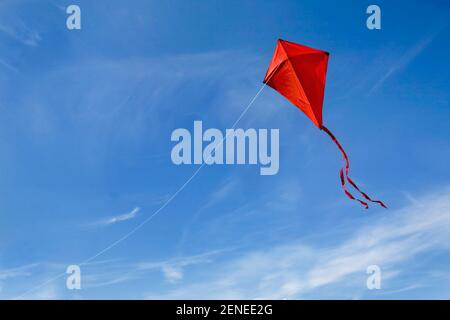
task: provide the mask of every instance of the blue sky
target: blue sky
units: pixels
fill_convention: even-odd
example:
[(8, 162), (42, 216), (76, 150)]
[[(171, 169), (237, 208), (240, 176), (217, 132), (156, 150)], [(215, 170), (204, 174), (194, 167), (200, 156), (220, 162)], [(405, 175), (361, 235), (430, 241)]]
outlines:
[[(367, 1), (300, 1), (36, 1), (1, 1), (0, 6), (0, 298), (67, 299), (113, 298), (212, 298), (339, 299), (450, 298), (450, 234), (450, 193), (449, 26), (449, 4), (443, 1), (377, 1), (382, 13), (382, 30), (370, 31), (365, 26)], [(228, 129), (259, 89), (278, 37), (330, 51), (323, 122), (339, 137), (351, 159), (353, 177), (370, 194), (387, 202), (389, 211), (373, 206), (368, 212), (344, 196), (339, 184), (340, 154), (331, 141), (300, 112), (269, 87), (265, 89), (238, 125), (240, 128), (280, 128), (280, 172), (275, 176), (261, 176), (255, 166), (205, 166), (179, 194), (150, 220), (151, 215), (168, 201), (199, 166), (176, 166), (170, 161), (171, 133), (175, 128), (192, 128), (194, 120), (201, 120), (206, 128)], [(82, 266), (82, 290), (66, 290), (66, 266), (90, 260)], [(82, 30), (67, 31), (65, 8), (72, 3), (81, 6)], [(366, 289), (366, 267), (375, 264), (382, 269), (382, 290)], [(136, 232), (117, 243), (137, 227)]]

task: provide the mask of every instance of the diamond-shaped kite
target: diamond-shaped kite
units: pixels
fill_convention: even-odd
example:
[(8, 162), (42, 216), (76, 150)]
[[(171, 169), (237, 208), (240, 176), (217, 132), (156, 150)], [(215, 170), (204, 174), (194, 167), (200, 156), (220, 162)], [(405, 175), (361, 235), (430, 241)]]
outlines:
[(345, 194), (351, 199), (360, 202), (367, 210), (368, 204), (366, 201), (356, 198), (347, 190), (346, 181), (352, 186), (363, 196), (365, 200), (377, 203), (386, 209), (385, 204), (378, 200), (373, 200), (357, 186), (349, 176), (349, 159), (342, 146), (331, 132), (323, 124), (322, 115), (322, 111), (327, 68), (329, 53), (324, 51), (287, 41), (279, 39), (277, 43), (273, 57), (267, 71), (263, 82), (277, 91), (303, 112), (318, 128), (328, 134), (340, 150), (345, 160), (345, 168), (340, 169), (340, 174), (341, 184)]

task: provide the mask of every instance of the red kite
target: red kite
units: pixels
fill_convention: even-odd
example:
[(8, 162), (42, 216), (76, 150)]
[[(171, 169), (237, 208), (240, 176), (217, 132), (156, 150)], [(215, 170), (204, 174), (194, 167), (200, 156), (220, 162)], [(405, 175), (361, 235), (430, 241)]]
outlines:
[(348, 174), (349, 170), (349, 160), (342, 146), (331, 132), (323, 125), (322, 112), (327, 68), (329, 53), (324, 51), (287, 41), (279, 39), (273, 56), (267, 71), (263, 82), (277, 91), (303, 112), (318, 128), (328, 134), (337, 146), (341, 152), (345, 161), (345, 168), (340, 169), (340, 176), (342, 187), (345, 193), (350, 199), (358, 201), (367, 209), (368, 203), (353, 196), (346, 188), (346, 181), (352, 186), (367, 200), (378, 204), (385, 208), (385, 204), (378, 200), (373, 200), (357, 186)]

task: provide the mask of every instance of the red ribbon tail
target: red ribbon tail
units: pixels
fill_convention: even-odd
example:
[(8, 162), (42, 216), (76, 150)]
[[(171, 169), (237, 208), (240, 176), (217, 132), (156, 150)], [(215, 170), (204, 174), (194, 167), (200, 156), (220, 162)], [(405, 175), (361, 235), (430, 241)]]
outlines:
[(347, 173), (347, 181), (358, 191), (362, 194), (365, 199), (374, 203), (377, 203), (382, 206), (382, 207), (387, 209), (387, 207), (382, 201), (378, 200), (374, 200), (369, 197), (365, 192), (361, 191), (358, 187), (348, 175)]
[(345, 181), (344, 172), (343, 168), (341, 168), (340, 173), (341, 184), (345, 194), (351, 199), (357, 201), (365, 207), (365, 209), (368, 209), (369, 207), (367, 203), (359, 199), (354, 197), (347, 189), (345, 185)]
[(382, 201), (376, 200), (371, 199), (366, 193), (360, 190), (360, 189), (348, 175), (349, 169), (349, 161), (348, 157), (343, 148), (339, 142), (329, 129), (322, 125), (321, 129), (325, 131), (330, 137), (337, 146), (341, 152), (346, 163), (345, 168), (345, 174), (343, 169), (341, 169), (340, 174), (342, 188), (344, 189), (344, 192), (350, 199), (358, 201), (368, 209), (368, 204), (361, 200), (354, 197), (347, 189), (345, 185), (346, 180), (367, 200), (374, 203), (378, 203), (381, 207), (388, 208)]

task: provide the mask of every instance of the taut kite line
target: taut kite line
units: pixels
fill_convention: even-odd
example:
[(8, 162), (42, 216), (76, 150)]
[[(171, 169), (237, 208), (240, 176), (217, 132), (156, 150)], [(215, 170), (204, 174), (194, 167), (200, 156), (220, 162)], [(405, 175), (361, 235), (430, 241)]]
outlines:
[(356, 184), (349, 176), (349, 161), (348, 157), (340, 143), (327, 127), (323, 126), (322, 113), (327, 68), (329, 53), (324, 51), (287, 41), (279, 39), (276, 46), (274, 53), (263, 82), (277, 91), (303, 112), (319, 129), (327, 133), (340, 150), (345, 161), (345, 167), (340, 169), (340, 176), (341, 184), (345, 194), (351, 199), (360, 202), (367, 210), (368, 204), (366, 201), (359, 199), (351, 194), (346, 187), (347, 182), (353, 187), (368, 201), (376, 203), (387, 209), (385, 204), (381, 201), (372, 199), (356, 185)]

